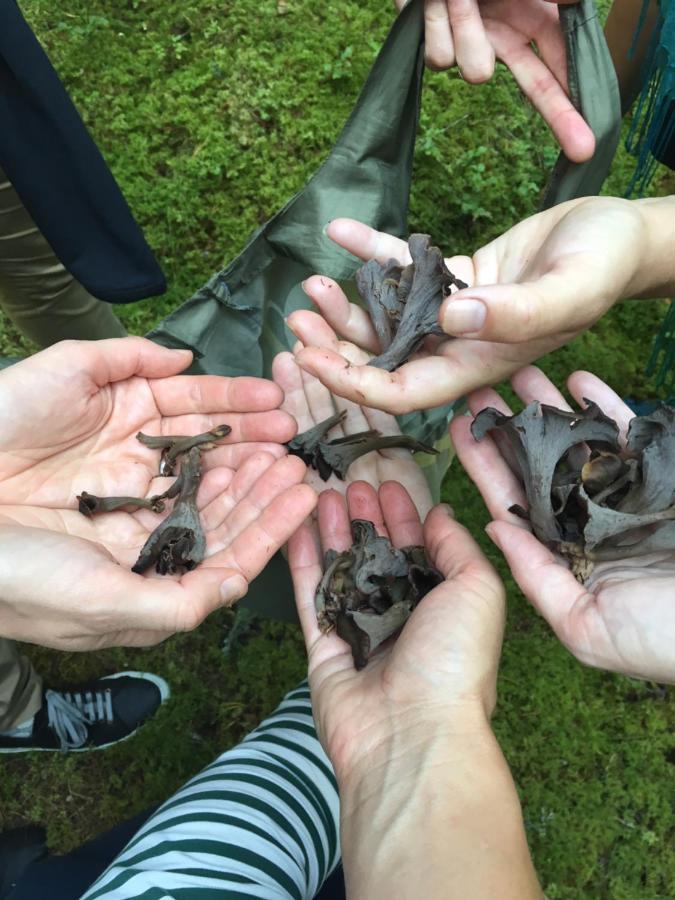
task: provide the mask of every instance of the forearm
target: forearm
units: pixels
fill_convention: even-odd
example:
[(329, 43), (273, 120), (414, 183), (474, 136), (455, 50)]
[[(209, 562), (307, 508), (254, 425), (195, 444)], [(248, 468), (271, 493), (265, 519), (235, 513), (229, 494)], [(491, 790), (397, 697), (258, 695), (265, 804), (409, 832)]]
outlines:
[(634, 276), (624, 294), (624, 298), (654, 298), (675, 296), (675, 195), (666, 197), (652, 198), (630, 201), (639, 211), (643, 221), (645, 237), (643, 243), (641, 256)]
[(393, 897), (416, 897), (470, 900), (541, 900), (542, 895), (528, 850), (519, 801), (508, 766), (487, 723), (479, 732), (431, 738), (428, 730), (420, 729), (416, 738), (393, 741), (390, 746), (366, 755), (363, 773), (346, 776), (341, 785), (341, 835), (348, 900), (375, 900)]

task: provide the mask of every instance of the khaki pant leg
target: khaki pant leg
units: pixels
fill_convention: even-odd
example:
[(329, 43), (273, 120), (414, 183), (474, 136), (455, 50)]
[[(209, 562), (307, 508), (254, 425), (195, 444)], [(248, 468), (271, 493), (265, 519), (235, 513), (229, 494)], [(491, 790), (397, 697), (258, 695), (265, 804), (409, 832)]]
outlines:
[(40, 709), (42, 702), (42, 681), (27, 658), (20, 653), (14, 643), (4, 638), (0, 638), (0, 732), (10, 731), (33, 716)]
[(0, 306), (23, 334), (44, 348), (63, 339), (94, 340), (126, 336), (126, 331), (115, 315), (110, 305), (95, 298), (64, 268), (31, 218), (4, 172), (0, 168)]

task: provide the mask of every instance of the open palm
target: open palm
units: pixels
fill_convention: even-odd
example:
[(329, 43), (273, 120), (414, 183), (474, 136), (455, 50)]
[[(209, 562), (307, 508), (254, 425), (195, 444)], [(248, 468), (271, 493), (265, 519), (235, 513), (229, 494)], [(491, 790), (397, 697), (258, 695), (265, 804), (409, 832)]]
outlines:
[[(502, 457), (495, 442), (488, 437), (477, 443), (470, 434), (471, 418), (461, 417), (451, 423), (451, 433), (459, 459), (480, 490), (494, 520), (488, 528), (489, 536), (502, 550), (516, 580), (526, 596), (546, 619), (560, 639), (576, 657), (586, 664), (639, 677), (668, 682), (675, 682), (675, 607), (675, 552), (666, 552), (596, 564), (589, 580), (582, 586), (563, 561), (540, 543), (522, 520), (507, 511), (512, 504), (526, 505), (523, 488)], [(596, 402), (605, 413), (616, 420), (624, 438), (632, 412), (610, 388), (589, 372), (575, 372), (568, 381), (569, 390), (580, 404), (587, 398)], [(528, 367), (512, 378), (514, 388), (525, 404), (536, 400), (562, 408), (569, 408), (563, 397), (539, 369)], [(469, 406), (474, 415), (487, 406), (493, 406), (508, 414), (512, 412), (493, 390), (483, 389), (469, 396)]]
[[(273, 378), (285, 394), (282, 408), (294, 418), (301, 433), (338, 412), (346, 413), (343, 422), (333, 428), (328, 435), (328, 440), (373, 429), (384, 435), (397, 435), (401, 433), (395, 417), (386, 413), (366, 407), (332, 394), (318, 379), (302, 370), (291, 353), (280, 353), (275, 359), (273, 365)], [(356, 481), (365, 481), (376, 489), (386, 481), (396, 481), (404, 485), (412, 497), (419, 514), (423, 518), (432, 507), (432, 499), (426, 478), (411, 453), (407, 449), (393, 448), (367, 453), (349, 466), (344, 482), (333, 475), (325, 483), (314, 469), (308, 469), (306, 480), (317, 492), (332, 488), (344, 494), (348, 485)], [(320, 346), (338, 347), (338, 339), (330, 325), (320, 315), (310, 312), (303, 315), (298, 326), (298, 335), (304, 343)], [(343, 344), (343, 353), (355, 364), (366, 362), (369, 355), (356, 346)], [(295, 328), (295, 313), (289, 317), (289, 327)]]
[[(452, 519), (448, 508), (434, 507), (422, 525), (413, 502), (403, 486), (388, 481), (377, 492), (363, 481), (349, 485), (346, 498), (331, 490), (319, 497), (318, 517), (321, 549), (310, 526), (303, 526), (289, 542), (289, 559), (300, 619), (309, 656), (309, 677), (319, 734), (340, 778), (390, 734), (390, 723), (405, 718), (413, 728), (417, 717), (438, 710), (437, 721), (460, 719), (483, 724), (495, 706), (496, 678), (504, 621), (503, 584), (466, 530)], [(350, 647), (334, 633), (322, 634), (317, 625), (314, 597), (322, 572), (322, 553), (329, 549), (343, 551), (351, 546), (350, 519), (368, 519), (398, 547), (424, 544), (431, 560), (447, 579), (420, 602), (397, 639), (380, 646), (363, 670), (355, 671)]]
[[(295, 433), (295, 422), (278, 408), (282, 395), (274, 384), (258, 379), (179, 376), (191, 358), (189, 353), (165, 350), (141, 338), (89, 343), (64, 342), (2, 373), (2, 420), (8, 424), (0, 436), (0, 588), (12, 637), (74, 649), (113, 644), (151, 643), (174, 631), (192, 628), (215, 607), (242, 597), (250, 581), (314, 506), (314, 493), (301, 483), (306, 470), (300, 460), (288, 458), (281, 444)], [(221, 446), (203, 455), (204, 475), (197, 498), (207, 539), (207, 557), (201, 566), (176, 580), (143, 577), (129, 571), (147, 537), (163, 517), (148, 511), (107, 513), (88, 520), (77, 511), (77, 493), (146, 497), (163, 492), (174, 479), (157, 478), (158, 453), (138, 443), (135, 434), (194, 434), (226, 422), (233, 429)]]
[[(306, 347), (297, 354), (299, 366), (319, 379), (336, 394), (396, 414), (447, 404), (486, 384), (494, 384), (568, 341), (595, 323), (618, 298), (630, 296), (646, 236), (644, 221), (636, 205), (612, 198), (586, 198), (565, 203), (526, 219), (469, 257), (459, 256), (447, 259), (448, 268), (471, 287), (455, 292), (441, 306), (440, 325), (454, 340), (434, 340), (393, 373), (368, 365), (354, 365), (346, 359), (342, 347)], [(304, 288), (339, 336), (376, 354), (380, 349), (368, 312), (349, 301), (337, 283), (321, 275), (306, 280)], [(328, 227), (327, 235), (350, 252), (364, 259), (410, 261), (406, 242), (349, 219), (335, 219)], [(471, 317), (477, 308), (485, 314), (483, 326), (473, 327)], [(310, 313), (302, 311), (293, 314), (293, 322), (301, 323)]]

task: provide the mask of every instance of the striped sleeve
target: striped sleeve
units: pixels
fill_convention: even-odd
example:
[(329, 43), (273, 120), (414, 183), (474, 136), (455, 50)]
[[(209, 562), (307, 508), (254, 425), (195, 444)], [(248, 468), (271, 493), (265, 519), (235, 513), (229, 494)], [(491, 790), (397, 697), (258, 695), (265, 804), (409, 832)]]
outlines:
[(260, 898), (264, 900), (310, 900), (340, 860), (337, 787), (331, 764), (320, 746), (314, 726), (309, 689), (306, 682), (287, 695), (275, 712), (237, 746), (221, 755), (173, 796), (146, 822), (114, 862), (84, 896), (83, 900), (206, 900), (213, 898)]

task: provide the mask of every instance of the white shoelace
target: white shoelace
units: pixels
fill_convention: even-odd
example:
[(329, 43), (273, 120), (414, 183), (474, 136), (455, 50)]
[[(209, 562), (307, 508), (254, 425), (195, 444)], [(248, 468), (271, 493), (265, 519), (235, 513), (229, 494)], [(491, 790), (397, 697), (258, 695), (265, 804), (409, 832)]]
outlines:
[(83, 746), (88, 738), (88, 725), (104, 721), (111, 725), (114, 716), (110, 689), (91, 692), (56, 692), (48, 689), (45, 693), (49, 725), (54, 731), (59, 741), (61, 750), (77, 749)]

